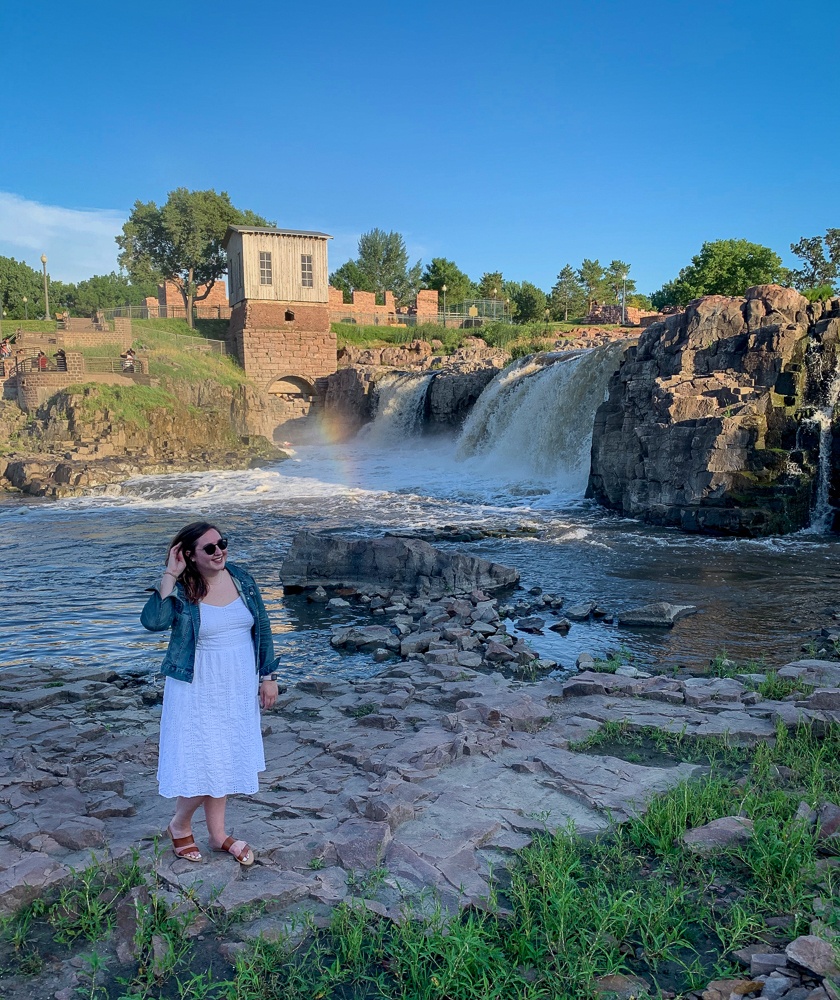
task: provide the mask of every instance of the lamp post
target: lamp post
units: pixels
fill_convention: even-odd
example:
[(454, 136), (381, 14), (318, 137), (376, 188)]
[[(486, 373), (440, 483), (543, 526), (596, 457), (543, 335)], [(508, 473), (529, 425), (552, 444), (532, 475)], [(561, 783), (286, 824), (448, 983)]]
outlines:
[(625, 326), (626, 320), (626, 273), (623, 277), (622, 302), (622, 326)]
[(28, 320), (28, 297), (23, 295), (22, 299), (25, 309), (25, 319)]
[(444, 283), (441, 288), (443, 295), (443, 305), (444, 321), (443, 325), (446, 326), (446, 299), (447, 285)]
[(506, 297), (505, 303), (505, 307), (507, 312), (507, 317), (509, 321), (510, 319), (510, 299)]
[(50, 313), (48, 293), (48, 283), (46, 266), (47, 264), (47, 258), (46, 254), (42, 254), (41, 259), (43, 270), (44, 291), (45, 297), (45, 307), (46, 313), (45, 318), (48, 322), (50, 318)]
[(494, 305), (493, 312), (493, 316), (494, 322), (496, 319), (496, 302), (497, 288), (493, 286), (492, 293), (493, 301)]

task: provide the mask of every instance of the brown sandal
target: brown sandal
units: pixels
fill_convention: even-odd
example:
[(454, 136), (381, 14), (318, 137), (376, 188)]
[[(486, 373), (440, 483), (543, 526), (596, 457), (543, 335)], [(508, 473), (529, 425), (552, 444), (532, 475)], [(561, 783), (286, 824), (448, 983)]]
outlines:
[[(194, 863), (200, 862), (202, 857), (195, 841), (192, 833), (183, 837), (176, 838), (173, 833), (169, 825), (166, 831), (172, 843), (172, 849), (176, 856)], [(198, 854), (198, 857), (191, 857), (190, 853)]]
[(249, 845), (245, 842), (245, 846), (238, 854), (231, 849), (236, 842), (236, 838), (232, 836), (228, 836), (222, 844), (218, 848), (214, 848), (215, 851), (226, 853), (230, 853), (244, 868), (253, 865), (255, 858), (254, 854)]

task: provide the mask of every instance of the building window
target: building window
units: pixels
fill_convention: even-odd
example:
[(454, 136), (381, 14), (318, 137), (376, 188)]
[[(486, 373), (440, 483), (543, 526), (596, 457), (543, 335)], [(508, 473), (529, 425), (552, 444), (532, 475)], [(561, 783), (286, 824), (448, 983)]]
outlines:
[(303, 287), (313, 287), (313, 272), (312, 255), (301, 255), (301, 282)]
[(271, 252), (260, 252), (259, 256), (260, 270), (260, 285), (273, 285), (272, 270), (272, 265)]
[(291, 310), (285, 310), (285, 322), (293, 322), (295, 318), (295, 313)]

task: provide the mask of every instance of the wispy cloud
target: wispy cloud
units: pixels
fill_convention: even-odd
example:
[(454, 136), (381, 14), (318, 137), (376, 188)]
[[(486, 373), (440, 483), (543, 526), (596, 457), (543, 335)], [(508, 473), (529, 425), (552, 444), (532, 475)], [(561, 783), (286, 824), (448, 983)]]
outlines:
[(48, 258), (48, 270), (52, 278), (75, 283), (96, 274), (107, 273), (117, 268), (117, 247), (114, 241), (129, 213), (119, 210), (97, 209), (72, 209), (39, 203), (9, 192), (0, 192), (0, 255), (20, 258), (37, 270), (41, 270), (40, 255), (45, 252)]

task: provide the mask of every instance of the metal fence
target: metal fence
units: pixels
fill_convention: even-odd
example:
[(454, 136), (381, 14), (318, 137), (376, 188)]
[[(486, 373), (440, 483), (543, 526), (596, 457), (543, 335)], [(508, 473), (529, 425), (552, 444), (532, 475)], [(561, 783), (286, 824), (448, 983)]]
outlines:
[[(127, 305), (113, 308), (104, 311), (106, 318), (111, 319), (118, 317), (133, 319), (186, 319), (186, 308), (182, 305), (157, 304), (153, 305), (140, 304), (142, 305)], [(214, 319), (229, 320), (231, 315), (231, 307), (221, 305), (203, 305), (199, 304), (193, 306), (193, 315), (195, 319)]]
[(426, 314), (411, 314), (387, 313), (383, 310), (376, 312), (368, 312), (354, 311), (352, 307), (342, 310), (330, 309), (330, 322), (335, 323), (343, 323), (363, 326), (404, 327), (409, 328), (428, 324), (457, 329), (477, 328), (494, 322), (508, 324), (512, 323), (512, 319), (508, 312), (502, 313), (503, 302), (498, 304), (498, 312), (495, 316), (491, 313), (470, 312), (470, 305), (460, 312), (460, 305), (451, 311)]

